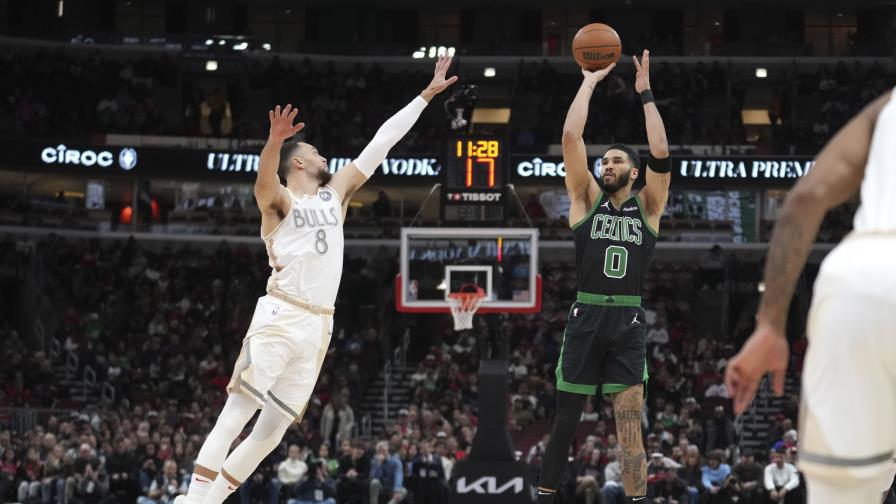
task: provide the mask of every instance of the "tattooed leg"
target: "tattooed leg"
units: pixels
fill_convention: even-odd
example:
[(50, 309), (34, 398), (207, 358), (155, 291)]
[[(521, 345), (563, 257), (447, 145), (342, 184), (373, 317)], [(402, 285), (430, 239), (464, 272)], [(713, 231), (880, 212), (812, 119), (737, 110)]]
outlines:
[(620, 458), (624, 488), (627, 496), (641, 496), (646, 495), (647, 464), (643, 444), (641, 428), (641, 422), (643, 402), (643, 385), (637, 385), (629, 388), (612, 396), (617, 433), (620, 451)]

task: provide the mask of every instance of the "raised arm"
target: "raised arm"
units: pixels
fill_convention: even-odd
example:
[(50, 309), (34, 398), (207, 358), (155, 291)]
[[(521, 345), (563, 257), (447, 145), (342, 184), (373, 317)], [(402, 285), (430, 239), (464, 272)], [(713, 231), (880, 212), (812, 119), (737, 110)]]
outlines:
[(659, 219), (665, 208), (671, 179), (668, 143), (665, 129), (662, 119), (654, 101), (649, 81), (649, 51), (644, 49), (640, 63), (635, 55), (633, 59), (637, 71), (635, 83), (635, 88), (641, 97), (644, 109), (646, 130), (650, 152), (645, 177), (645, 186), (641, 193), (646, 212), (653, 221), (654, 229), (658, 229)]
[(585, 217), (593, 203), (597, 200), (600, 189), (594, 177), (588, 169), (583, 134), (588, 115), (588, 109), (591, 97), (597, 84), (615, 67), (615, 63), (603, 69), (592, 72), (582, 70), (584, 78), (580, 87), (568, 111), (562, 133), (562, 145), (565, 170), (565, 183), (570, 200), (569, 223), (573, 227)]
[(254, 191), (257, 204), (262, 213), (275, 211), (281, 215), (289, 205), (289, 198), (280, 182), (278, 171), (280, 163), (280, 152), (284, 142), (304, 128), (305, 123), (292, 124), (299, 112), (289, 104), (281, 110), (279, 105), (269, 112), (270, 128), (268, 140), (261, 151)]
[(374, 137), (357, 158), (351, 163), (337, 172), (334, 176), (330, 184), (342, 198), (343, 206), (347, 204), (354, 192), (363, 185), (381, 164), (392, 147), (409, 131), (432, 98), (446, 89), (457, 80), (457, 75), (446, 79), (446, 73), (451, 64), (452, 58), (448, 56), (441, 56), (437, 59), (433, 80), (420, 94), (406, 106), (390, 118), (379, 128)]
[(734, 403), (735, 413), (741, 414), (750, 403), (761, 379), (767, 372), (771, 372), (773, 389), (777, 395), (782, 395), (789, 352), (785, 334), (787, 315), (795, 287), (824, 217), (828, 210), (845, 202), (860, 186), (877, 117), (891, 96), (888, 92), (867, 106), (834, 136), (817, 158), (812, 170), (799, 181), (789, 194), (777, 220), (769, 246), (764, 275), (765, 290), (760, 303), (755, 330), (742, 349), (729, 363), (726, 373), (726, 383)]

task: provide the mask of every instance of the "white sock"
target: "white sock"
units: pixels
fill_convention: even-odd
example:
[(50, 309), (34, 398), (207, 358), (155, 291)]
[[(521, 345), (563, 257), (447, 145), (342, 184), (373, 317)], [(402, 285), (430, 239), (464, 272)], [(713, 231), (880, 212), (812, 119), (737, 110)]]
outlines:
[(195, 473), (193, 473), (188, 490), (186, 504), (202, 504), (204, 501), (207, 494), (213, 483), (206, 478)]
[(202, 504), (220, 504), (239, 487), (233, 485), (230, 481), (221, 474), (218, 475), (218, 476), (208, 489)]

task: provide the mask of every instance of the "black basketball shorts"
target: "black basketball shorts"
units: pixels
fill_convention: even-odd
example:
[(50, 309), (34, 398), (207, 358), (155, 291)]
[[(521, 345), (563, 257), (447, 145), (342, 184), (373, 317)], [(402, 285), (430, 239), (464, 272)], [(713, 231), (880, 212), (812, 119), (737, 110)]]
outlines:
[(646, 361), (646, 328), (645, 313), (640, 304), (640, 298), (635, 296), (604, 296), (580, 292), (570, 310), (556, 371), (557, 389), (568, 392), (590, 395), (595, 394), (599, 385), (603, 394), (613, 394), (647, 381), (648, 377)]

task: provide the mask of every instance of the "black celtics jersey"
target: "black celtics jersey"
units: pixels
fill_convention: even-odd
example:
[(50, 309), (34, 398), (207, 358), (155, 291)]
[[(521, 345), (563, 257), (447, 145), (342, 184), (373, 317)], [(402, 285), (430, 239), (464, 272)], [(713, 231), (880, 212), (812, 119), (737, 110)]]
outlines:
[(647, 222), (640, 197), (632, 196), (618, 208), (614, 208), (608, 195), (601, 191), (598, 199), (590, 210), (587, 216), (573, 226), (573, 232), (576, 255), (578, 292), (610, 296), (640, 296), (643, 279), (656, 244), (656, 233)]

